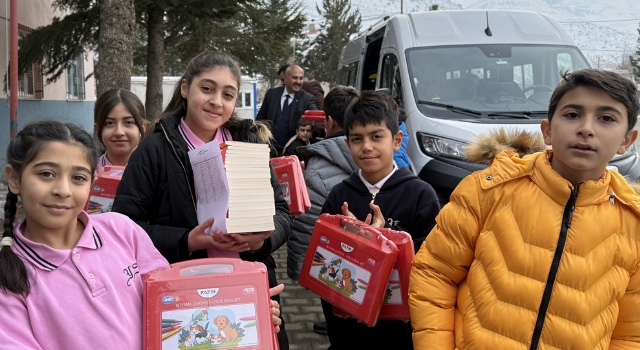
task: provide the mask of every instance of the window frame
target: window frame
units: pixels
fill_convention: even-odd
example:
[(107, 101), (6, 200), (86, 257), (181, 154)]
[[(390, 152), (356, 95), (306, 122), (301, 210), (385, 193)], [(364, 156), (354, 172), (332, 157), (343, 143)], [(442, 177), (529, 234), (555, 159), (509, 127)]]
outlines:
[[(40, 100), (44, 98), (44, 78), (42, 64), (40, 63), (35, 63), (28, 67), (25, 73), (18, 77), (18, 99), (36, 99)], [(19, 39), (18, 44), (19, 44), (20, 39), (33, 32), (33, 29), (22, 24), (18, 23), (18, 35)]]
[(75, 58), (67, 69), (67, 100), (78, 101), (85, 100), (86, 96), (85, 80), (84, 73), (84, 54), (82, 53)]

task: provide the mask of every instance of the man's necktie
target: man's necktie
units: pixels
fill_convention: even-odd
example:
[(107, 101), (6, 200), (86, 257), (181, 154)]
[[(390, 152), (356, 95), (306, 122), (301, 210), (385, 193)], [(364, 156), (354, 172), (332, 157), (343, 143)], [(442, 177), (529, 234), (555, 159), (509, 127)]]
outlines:
[(290, 95), (286, 94), (288, 95), (285, 95), (285, 100), (283, 105), (283, 109), (285, 109), (287, 106), (288, 108)]

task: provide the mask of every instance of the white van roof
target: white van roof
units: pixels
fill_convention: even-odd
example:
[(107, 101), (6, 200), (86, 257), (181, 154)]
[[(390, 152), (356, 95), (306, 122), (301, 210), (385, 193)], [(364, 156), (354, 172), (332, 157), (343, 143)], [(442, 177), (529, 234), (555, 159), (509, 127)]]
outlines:
[[(410, 47), (479, 44), (520, 44), (518, 43), (575, 46), (574, 42), (554, 19), (546, 15), (534, 12), (526, 11), (494, 10), (439, 10), (395, 15), (375, 24), (360, 36), (365, 37), (374, 33), (391, 22), (395, 28), (409, 29), (411, 33)], [(485, 32), (487, 25), (487, 18), (492, 35), (488, 36)], [(357, 37), (354, 41), (358, 41)]]

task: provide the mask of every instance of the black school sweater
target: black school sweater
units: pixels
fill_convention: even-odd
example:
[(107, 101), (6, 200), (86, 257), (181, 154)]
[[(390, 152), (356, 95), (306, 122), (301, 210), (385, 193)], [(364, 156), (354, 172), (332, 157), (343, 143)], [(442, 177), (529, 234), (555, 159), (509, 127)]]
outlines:
[[(335, 214), (342, 214), (341, 208), (344, 202), (348, 202), (348, 210), (359, 220), (364, 221), (369, 213), (373, 214), (369, 204), (373, 200), (375, 204), (379, 206), (386, 221), (385, 227), (400, 231), (408, 232), (412, 236), (416, 252), (428, 234), (435, 225), (435, 219), (440, 209), (439, 201), (435, 192), (431, 186), (417, 177), (409, 170), (405, 168), (400, 168), (385, 182), (379, 192), (374, 197), (369, 191), (356, 172), (332, 189), (322, 209), (322, 213)], [(345, 319), (330, 316), (330, 304), (323, 300), (323, 309), (328, 324), (329, 338), (331, 343), (330, 350), (377, 349), (413, 350), (411, 324), (401, 321), (378, 320), (376, 326), (370, 327), (358, 322), (353, 318)]]

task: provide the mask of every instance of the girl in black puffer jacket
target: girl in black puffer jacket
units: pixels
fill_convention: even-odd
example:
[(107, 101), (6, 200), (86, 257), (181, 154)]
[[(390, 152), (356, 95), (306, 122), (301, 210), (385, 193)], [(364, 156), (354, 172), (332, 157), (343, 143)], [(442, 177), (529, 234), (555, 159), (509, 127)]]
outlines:
[[(117, 191), (112, 211), (125, 214), (147, 231), (155, 246), (170, 263), (206, 257), (208, 247), (239, 253), (242, 260), (263, 262), (268, 269), (270, 287), (276, 286), (275, 263), (271, 254), (286, 242), (289, 234), (291, 218), (273, 169), (271, 175), (276, 211), (274, 218), (275, 230), (271, 232), (225, 235), (207, 235), (203, 232), (212, 224), (211, 220), (199, 225), (197, 219), (193, 172), (187, 152), (199, 145), (215, 140), (219, 142), (230, 140), (267, 144), (271, 135), (268, 126), (249, 120), (242, 120), (235, 115), (234, 108), (241, 81), (240, 69), (234, 59), (227, 55), (213, 52), (204, 52), (193, 58), (174, 90), (171, 100), (163, 113), (148, 129), (148, 133), (131, 157)], [(278, 334), (280, 349), (287, 350), (289, 347), (283, 321)], [(279, 295), (272, 298), (279, 302)]]

